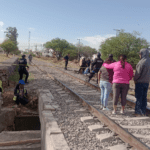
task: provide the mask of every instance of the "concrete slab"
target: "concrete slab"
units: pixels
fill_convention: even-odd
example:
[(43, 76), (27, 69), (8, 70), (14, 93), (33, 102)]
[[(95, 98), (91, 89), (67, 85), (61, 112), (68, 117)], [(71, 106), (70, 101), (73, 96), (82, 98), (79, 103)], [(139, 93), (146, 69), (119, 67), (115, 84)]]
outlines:
[(107, 148), (110, 150), (127, 150), (126, 146), (124, 145), (116, 145), (111, 147)]
[(89, 130), (91, 131), (95, 131), (95, 132), (99, 131), (104, 130), (103, 125), (90, 125), (92, 126), (88, 126)]
[(61, 89), (57, 88), (59, 89), (56, 89), (56, 91), (62, 91), (64, 89), (59, 88)]
[(68, 96), (68, 94), (60, 94), (61, 98), (62, 97)]
[(36, 131), (29, 130), (31, 131), (4, 131), (0, 133), (0, 142), (4, 142), (8, 141), (6, 142), (11, 141), (19, 141), (20, 139), (23, 140), (27, 140), (32, 139), (41, 138), (41, 131), (39, 130), (34, 130)]
[(139, 138), (150, 139), (150, 135), (146, 135), (136, 134), (132, 134), (136, 137)]
[(150, 125), (137, 126), (132, 126), (120, 125), (122, 127), (128, 129), (149, 129), (150, 127)]
[(41, 150), (41, 143), (37, 143), (33, 144), (29, 143), (30, 144), (25, 144), (13, 146), (4, 146), (0, 147), (0, 150)]
[(132, 117), (130, 118), (125, 118), (125, 120), (144, 120), (149, 121), (150, 119), (150, 117)]
[(59, 105), (53, 105), (52, 103), (52, 107), (56, 108), (54, 109), (59, 109), (60, 108)]
[(68, 100), (64, 101), (67, 103), (76, 102), (74, 100)]
[(44, 110), (48, 110), (55, 111), (57, 109), (51, 105), (47, 104), (44, 104)]
[(67, 92), (66, 91), (58, 91), (59, 94), (63, 94)]
[(45, 94), (49, 97), (51, 97), (49, 98), (53, 100), (55, 98), (53, 96), (50, 92)]
[(78, 110), (74, 110), (75, 113), (87, 113), (89, 112), (85, 109), (82, 109)]
[(108, 117), (113, 120), (118, 120), (122, 121), (126, 119), (114, 117)]
[(101, 142), (108, 142), (114, 138), (112, 132), (111, 134), (108, 133), (104, 134), (96, 135), (96, 139), (97, 137), (100, 141)]
[(93, 117), (89, 116), (87, 117), (81, 117), (81, 121), (84, 122), (94, 122), (94, 121)]
[(53, 134), (57, 134), (62, 133), (60, 128), (58, 126), (57, 122), (53, 120), (53, 121), (46, 122), (46, 132), (48, 135)]
[[(52, 134), (51, 136), (50, 134), (51, 142), (50, 144), (48, 140), (47, 144), (49, 144), (49, 148), (53, 150), (70, 150), (69, 146), (68, 146), (67, 142), (66, 142), (64, 137), (63, 134)], [(52, 144), (52, 146), (54, 147), (50, 148)]]

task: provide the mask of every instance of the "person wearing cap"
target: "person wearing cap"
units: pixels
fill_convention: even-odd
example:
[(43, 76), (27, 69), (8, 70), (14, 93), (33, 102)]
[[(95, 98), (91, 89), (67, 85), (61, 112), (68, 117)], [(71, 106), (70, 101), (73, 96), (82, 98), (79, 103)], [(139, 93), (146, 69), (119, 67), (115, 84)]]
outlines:
[(25, 83), (29, 83), (27, 81), (29, 74), (26, 68), (26, 67), (29, 68), (27, 65), (26, 55), (22, 55), (22, 57), (19, 61), (19, 66), (18, 71), (20, 76), (19, 80), (22, 80), (23, 76), (24, 73), (26, 75), (25, 82)]
[(14, 91), (14, 95), (13, 99), (17, 104), (18, 105), (21, 103), (23, 105), (27, 104), (29, 102), (28, 97), (27, 91), (24, 87), (25, 83), (24, 80), (19, 80), (19, 84), (17, 84), (15, 90)]
[(150, 77), (150, 62), (149, 53), (150, 49), (146, 48), (144, 48), (139, 51), (141, 52), (138, 52), (140, 59), (141, 59), (136, 66), (136, 70), (134, 78), (135, 86), (135, 93), (136, 101), (135, 110), (135, 114), (133, 115), (138, 116), (145, 116), (146, 114), (147, 98), (147, 94), (149, 85)]
[[(93, 77), (96, 72), (97, 74), (100, 69), (103, 63), (103, 61), (100, 57), (101, 55), (98, 51), (97, 55), (97, 59), (96, 57), (95, 59), (91, 64), (91, 72), (89, 76), (88, 82), (90, 82), (91, 78)], [(98, 84), (98, 80), (97, 78), (97, 82)]]

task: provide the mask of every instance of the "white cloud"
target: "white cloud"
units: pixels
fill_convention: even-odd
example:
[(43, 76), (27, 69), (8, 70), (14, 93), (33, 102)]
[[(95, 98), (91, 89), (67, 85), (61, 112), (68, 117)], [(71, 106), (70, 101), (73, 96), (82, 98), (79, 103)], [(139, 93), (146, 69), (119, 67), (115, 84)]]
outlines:
[(0, 26), (3, 27), (4, 24), (1, 20), (0, 22)]
[(34, 32), (35, 28), (31, 28), (31, 27), (27, 29), (32, 30), (33, 30)]
[(99, 35), (86, 37), (82, 38), (82, 40), (88, 42), (88, 45), (93, 48), (96, 48), (98, 50), (101, 43), (107, 39), (107, 38), (112, 37), (117, 35), (110, 34), (108, 34), (103, 36)]

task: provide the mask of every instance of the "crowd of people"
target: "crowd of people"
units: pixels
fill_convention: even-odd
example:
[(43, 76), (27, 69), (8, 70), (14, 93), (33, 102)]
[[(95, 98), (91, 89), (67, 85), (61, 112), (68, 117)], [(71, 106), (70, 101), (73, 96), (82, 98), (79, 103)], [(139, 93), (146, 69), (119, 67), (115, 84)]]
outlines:
[[(14, 90), (14, 95), (13, 99), (18, 106), (20, 104), (25, 105), (29, 103), (27, 89), (24, 88), (24, 85), (30, 83), (26, 80), (28, 80), (29, 74), (29, 66), (27, 64), (26, 55), (22, 55), (22, 57), (23, 58), (19, 59), (19, 66), (18, 70), (19, 76), (19, 82), (16, 86)], [(28, 56), (29, 60), (30, 65), (32, 61), (32, 56), (31, 54)], [(26, 75), (25, 80), (24, 82), (23, 78), (23, 74), (25, 74)]]
[[(85, 81), (89, 82), (96, 72), (97, 74), (98, 72), (97, 80), (97, 84), (98, 82), (101, 90), (100, 102), (101, 100), (101, 105), (100, 109), (105, 110), (110, 110), (107, 106), (109, 96), (112, 91), (113, 93), (113, 109), (112, 114), (117, 114), (117, 105), (119, 98), (120, 94), (121, 96), (121, 109), (120, 113), (123, 114), (125, 113), (126, 98), (129, 88), (129, 82), (133, 77), (135, 84), (135, 95), (136, 101), (134, 117), (141, 116), (146, 116), (147, 96), (150, 78), (150, 66), (149, 49), (145, 48), (144, 48), (139, 51), (138, 53), (140, 58), (140, 60), (136, 66), (135, 74), (133, 74), (133, 69), (130, 63), (127, 62), (127, 56), (125, 55), (120, 55), (119, 59), (120, 60), (116, 62), (113, 58), (113, 56), (111, 53), (108, 58), (104, 61), (101, 58), (101, 54), (99, 53), (97, 54), (97, 58), (93, 61), (91, 62), (89, 58), (87, 61), (83, 57), (80, 64), (80, 68), (78, 72), (81, 72), (85, 74), (90, 73), (89, 78)], [(67, 61), (67, 65), (69, 57), (64, 57), (65, 61)]]

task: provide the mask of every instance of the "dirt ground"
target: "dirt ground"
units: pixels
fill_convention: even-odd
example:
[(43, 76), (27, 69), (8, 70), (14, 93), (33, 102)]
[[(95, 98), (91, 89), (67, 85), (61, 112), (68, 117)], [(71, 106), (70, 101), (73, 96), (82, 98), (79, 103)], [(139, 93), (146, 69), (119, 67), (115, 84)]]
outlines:
[(0, 57), (0, 62), (2, 62), (13, 57), (13, 55), (8, 55), (8, 56), (7, 58), (6, 54), (2, 54), (1, 52)]

